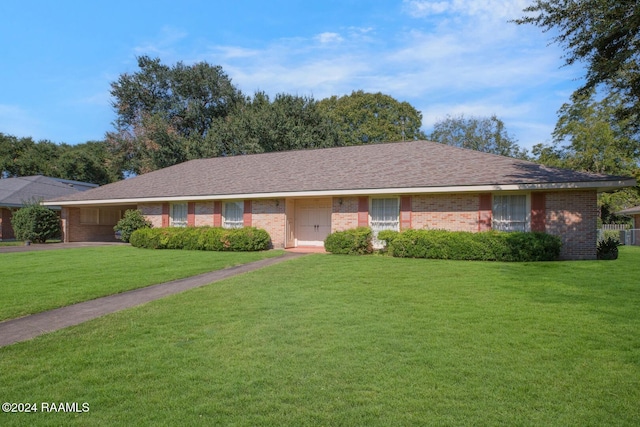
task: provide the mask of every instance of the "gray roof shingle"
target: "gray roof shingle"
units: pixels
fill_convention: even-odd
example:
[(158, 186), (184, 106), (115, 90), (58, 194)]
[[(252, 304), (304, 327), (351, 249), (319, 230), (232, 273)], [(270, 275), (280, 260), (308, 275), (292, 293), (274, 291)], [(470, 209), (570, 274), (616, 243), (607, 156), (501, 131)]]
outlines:
[(356, 194), (370, 190), (451, 187), (502, 186), (506, 185), (587, 183), (592, 187), (599, 187), (603, 182), (626, 181), (621, 186), (633, 184), (629, 177), (617, 177), (550, 168), (534, 163), (426, 141), (405, 142), (269, 153), (193, 160), (87, 191), (57, 198), (51, 202), (212, 196), (216, 198), (246, 194), (269, 196), (274, 193), (350, 191)]
[[(21, 206), (26, 202), (31, 202), (35, 200), (44, 200), (73, 194), (90, 187), (96, 187), (96, 185), (67, 180), (61, 180), (40, 175), (21, 177), (0, 179), (0, 206), (17, 207)], [(74, 182), (79, 185), (73, 186)]]

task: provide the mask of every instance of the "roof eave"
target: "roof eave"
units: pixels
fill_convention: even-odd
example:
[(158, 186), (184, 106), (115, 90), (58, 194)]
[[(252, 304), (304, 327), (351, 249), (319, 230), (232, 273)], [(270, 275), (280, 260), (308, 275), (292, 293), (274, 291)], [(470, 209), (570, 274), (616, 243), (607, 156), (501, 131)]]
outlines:
[(620, 179), (618, 180), (553, 183), (494, 184), (482, 185), (426, 187), (410, 187), (330, 190), (321, 190), (290, 192), (249, 193), (176, 196), (140, 197), (129, 198), (58, 201), (46, 201), (42, 203), (47, 206), (77, 206), (100, 205), (120, 205), (144, 203), (225, 200), (261, 199), (315, 197), (370, 196), (392, 194), (431, 194), (485, 192), (510, 191), (576, 190), (583, 189), (594, 189), (599, 192), (610, 191), (617, 189), (636, 185), (635, 179)]

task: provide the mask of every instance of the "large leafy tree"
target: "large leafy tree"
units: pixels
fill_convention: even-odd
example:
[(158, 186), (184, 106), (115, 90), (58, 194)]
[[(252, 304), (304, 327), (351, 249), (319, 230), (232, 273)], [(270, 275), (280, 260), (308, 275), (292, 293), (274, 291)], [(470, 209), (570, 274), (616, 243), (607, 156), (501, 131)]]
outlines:
[(526, 158), (527, 152), (519, 147), (515, 138), (507, 132), (504, 122), (494, 115), (490, 117), (466, 117), (462, 114), (457, 116), (449, 116), (435, 123), (433, 131), (429, 137), (433, 141), (457, 147), (471, 149), (483, 152), (518, 158)]
[[(626, 120), (615, 116), (622, 101), (619, 94), (612, 94), (601, 99), (596, 98), (594, 91), (587, 94), (575, 94), (572, 98), (572, 102), (564, 104), (559, 112), (559, 119), (554, 130), (552, 144), (537, 144), (532, 150), (535, 160), (546, 165), (566, 168), (588, 172), (640, 177), (638, 162), (640, 154), (637, 135), (628, 124)], [(615, 212), (631, 206), (640, 204), (640, 198), (636, 187), (610, 193), (600, 194), (599, 201), (601, 219), (604, 223), (620, 221)]]
[(125, 162), (124, 167), (136, 173), (146, 172), (188, 160), (188, 147), (197, 146), (205, 139), (213, 122), (217, 119), (228, 115), (242, 98), (242, 94), (232, 83), (221, 67), (203, 62), (188, 66), (180, 62), (171, 67), (161, 63), (159, 59), (141, 55), (138, 59), (139, 71), (132, 74), (123, 74), (111, 86), (111, 94), (114, 98), (113, 105), (117, 115), (114, 132), (107, 133), (107, 139), (117, 153)]
[[(637, 0), (536, 0), (524, 10), (525, 16), (514, 21), (519, 24), (531, 24), (550, 32), (555, 31), (554, 41), (565, 49), (565, 60), (568, 65), (576, 63), (586, 64), (586, 82), (578, 91), (578, 95), (584, 95), (600, 85), (619, 95), (621, 101), (616, 112), (619, 117), (632, 119), (640, 114), (640, 68), (638, 62), (640, 55), (640, 6)], [(640, 125), (636, 119), (628, 123), (638, 129)]]
[(422, 114), (407, 102), (401, 102), (387, 95), (380, 93), (367, 93), (363, 91), (355, 91), (351, 94), (340, 97), (335, 96), (319, 101), (319, 108), (330, 124), (336, 130), (341, 145), (355, 145), (384, 142), (394, 142), (408, 140), (424, 139), (426, 135), (421, 131), (422, 119)]
[(31, 137), (21, 138), (0, 133), (0, 176), (5, 178), (35, 175), (43, 175), (53, 177), (94, 183), (102, 185), (122, 179), (122, 174), (108, 147), (107, 143), (103, 141), (92, 141), (82, 144), (73, 145), (63, 144), (55, 144), (46, 140), (35, 142)]
[(338, 144), (336, 133), (322, 114), (316, 101), (312, 98), (278, 93), (272, 101), (265, 92), (257, 92), (253, 98), (237, 104), (233, 112), (226, 117), (215, 120), (199, 152), (195, 146), (189, 155), (193, 157), (216, 156), (304, 149), (334, 146)]

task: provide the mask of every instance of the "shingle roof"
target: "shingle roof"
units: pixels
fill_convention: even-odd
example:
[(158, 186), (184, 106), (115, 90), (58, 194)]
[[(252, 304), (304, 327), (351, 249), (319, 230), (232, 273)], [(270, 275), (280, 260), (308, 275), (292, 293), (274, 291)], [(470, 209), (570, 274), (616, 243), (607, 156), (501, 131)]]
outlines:
[[(16, 207), (20, 207), (26, 202), (48, 199), (73, 194), (90, 187), (96, 187), (95, 185), (67, 180), (61, 180), (40, 175), (12, 178), (0, 179), (0, 206)], [(73, 183), (82, 184), (78, 186), (73, 186)]]
[(637, 206), (625, 209), (615, 213), (625, 215), (631, 215), (640, 214), (640, 205), (638, 206)]
[(134, 200), (151, 198), (202, 197), (222, 198), (226, 196), (249, 195), (256, 197), (287, 193), (312, 192), (365, 194), (371, 190), (430, 188), (472, 187), (540, 184), (548, 186), (581, 183), (588, 187), (632, 186), (636, 182), (626, 177), (617, 177), (550, 168), (535, 163), (424, 141), (405, 142), (282, 152), (193, 160), (87, 191), (59, 198), (52, 201), (61, 202), (122, 199)]

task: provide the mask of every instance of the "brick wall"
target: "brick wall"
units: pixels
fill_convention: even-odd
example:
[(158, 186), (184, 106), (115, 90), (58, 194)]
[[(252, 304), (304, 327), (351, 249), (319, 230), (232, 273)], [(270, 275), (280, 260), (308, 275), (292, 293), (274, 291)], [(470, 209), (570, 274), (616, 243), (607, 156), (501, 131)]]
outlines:
[(263, 229), (269, 233), (274, 248), (284, 248), (285, 244), (285, 199), (280, 199), (276, 200), (272, 199), (264, 199), (262, 200), (256, 200), (252, 201), (252, 217), (251, 215), (252, 226)]
[(206, 202), (195, 202), (195, 227), (206, 226), (213, 226), (214, 201), (208, 201)]
[(568, 259), (583, 260), (596, 259), (597, 231), (597, 191), (566, 191), (564, 192), (550, 192), (546, 194), (546, 216), (545, 220), (547, 233), (560, 236), (563, 242), (561, 254), (561, 259)]
[(10, 208), (0, 208), (0, 240), (10, 240), (15, 239), (15, 235), (11, 224), (11, 220), (13, 212)]
[(343, 231), (349, 229), (358, 227), (358, 197), (337, 197), (332, 200), (331, 231)]
[(141, 211), (148, 221), (149, 220), (154, 228), (158, 228), (162, 227), (162, 223), (163, 203), (148, 203), (146, 204), (138, 204), (137, 209)]
[[(117, 241), (113, 227), (116, 224), (107, 224), (103, 225), (97, 224), (82, 224), (80, 220), (81, 216), (81, 208), (69, 207), (63, 207), (61, 214), (62, 228), (62, 240), (65, 242), (102, 241), (106, 242)], [(128, 208), (133, 207), (123, 207), (123, 211)]]
[(478, 232), (479, 206), (480, 200), (478, 194), (459, 194), (457, 195), (414, 195), (412, 198), (412, 229), (442, 229), (452, 231), (461, 231)]

